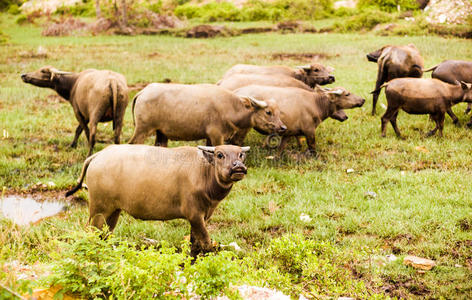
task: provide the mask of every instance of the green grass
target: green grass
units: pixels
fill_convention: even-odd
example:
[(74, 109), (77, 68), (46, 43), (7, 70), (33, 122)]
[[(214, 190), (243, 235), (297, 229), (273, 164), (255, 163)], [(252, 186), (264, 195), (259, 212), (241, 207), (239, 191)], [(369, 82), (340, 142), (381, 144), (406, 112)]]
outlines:
[[(383, 37), (366, 34), (262, 34), (200, 40), (160, 36), (41, 37), (39, 27), (15, 25), (10, 16), (3, 15), (0, 30), (10, 36), (9, 43), (0, 47), (0, 187), (5, 186), (7, 193), (31, 192), (35, 183), (53, 181), (61, 192), (74, 184), (87, 152), (86, 140), (82, 135), (77, 149), (68, 149), (77, 123), (69, 104), (47, 97), (55, 92), (22, 83), (19, 75), (48, 64), (64, 70), (77, 71), (88, 68), (109, 69), (125, 74), (129, 84), (160, 81), (165, 78), (184, 83), (217, 82), (228, 68), (237, 63), (298, 65), (308, 62), (295, 60), (273, 60), (270, 54), (284, 52), (312, 52), (329, 54), (321, 63), (335, 68), (336, 84), (368, 99), (363, 108), (346, 111), (350, 119), (343, 123), (327, 119), (317, 130), (317, 157), (297, 162), (293, 157), (278, 163), (264, 157), (272, 153), (260, 149), (263, 137), (252, 132), (246, 143), (252, 147), (248, 161), (249, 173), (220, 205), (209, 223), (211, 237), (224, 245), (234, 241), (244, 249), (242, 256), (253, 257), (267, 247), (275, 237), (300, 234), (306, 238), (331, 243), (336, 251), (329, 257), (338, 268), (348, 270), (352, 280), (364, 283), (369, 293), (411, 298), (472, 298), (472, 220), (471, 153), (472, 131), (463, 126), (455, 127), (447, 116), (443, 137), (426, 138), (424, 134), (434, 126), (427, 116), (417, 116), (400, 113), (397, 123), (406, 140), (398, 140), (389, 126), (386, 138), (380, 138), (380, 116), (385, 110), (379, 106), (378, 116), (371, 116), (371, 91), (374, 87), (377, 66), (366, 61), (365, 54), (386, 44), (414, 44), (421, 50), (427, 68), (447, 59), (472, 60), (470, 41), (427, 36), (409, 37)], [(26, 228), (17, 227), (6, 221), (0, 221), (0, 261), (18, 260), (30, 264), (37, 262), (49, 264), (59, 235), (84, 230), (88, 216), (86, 207), (74, 206), (66, 214)], [(166, 241), (178, 247), (190, 229), (185, 221), (145, 222), (123, 215), (115, 231), (116, 237), (141, 244), (143, 237)], [(313, 286), (313, 281), (285, 281), (284, 273), (261, 272), (258, 284), (265, 282), (294, 295), (301, 293), (317, 297), (358, 295), (354, 287), (340, 279), (329, 292)], [(423, 275), (401, 264), (401, 259), (409, 254), (435, 259), (439, 265)], [(111, 125), (100, 124), (98, 137), (109, 142), (96, 145), (95, 152), (109, 144), (112, 138)], [(39, 45), (46, 48), (49, 56), (41, 59), (20, 57), (21, 51), (36, 51)], [(383, 266), (373, 263), (375, 255), (397, 254), (400, 260)], [(127, 109), (122, 141), (128, 141), (133, 131), (131, 112)], [(464, 114), (465, 103), (453, 107), (463, 125), (470, 118)], [(0, 282), (14, 286), (13, 275), (0, 273)], [(270, 268), (270, 256), (262, 256), (260, 268)], [(313, 219), (306, 224), (299, 217), (302, 212)], [(372, 199), (364, 194), (370, 190), (378, 196)], [(171, 147), (186, 144), (181, 142), (170, 142)], [(3, 138), (3, 130), (8, 132), (10, 138)], [(386, 104), (383, 93), (379, 102)], [(86, 190), (78, 194), (86, 198)], [(345, 173), (351, 167), (355, 172)]]

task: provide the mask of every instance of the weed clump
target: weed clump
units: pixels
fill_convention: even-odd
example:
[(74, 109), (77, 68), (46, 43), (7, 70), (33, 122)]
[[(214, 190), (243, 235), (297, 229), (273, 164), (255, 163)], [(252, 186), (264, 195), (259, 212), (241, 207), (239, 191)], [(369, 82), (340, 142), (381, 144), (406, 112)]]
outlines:
[(345, 22), (337, 22), (333, 25), (333, 29), (338, 32), (368, 31), (374, 28), (376, 25), (389, 22), (395, 19), (391, 14), (381, 11), (373, 9), (368, 9), (359, 14), (348, 18)]

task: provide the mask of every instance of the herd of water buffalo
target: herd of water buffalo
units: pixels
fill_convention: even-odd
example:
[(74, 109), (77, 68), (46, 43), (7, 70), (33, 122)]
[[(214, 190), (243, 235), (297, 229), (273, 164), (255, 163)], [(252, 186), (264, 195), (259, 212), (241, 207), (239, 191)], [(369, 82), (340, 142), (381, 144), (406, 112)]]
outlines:
[[(341, 87), (325, 88), (320, 86), (335, 82), (331, 68), (316, 64), (294, 68), (283, 66), (260, 66), (239, 64), (229, 69), (217, 84), (175, 84), (152, 83), (136, 94), (132, 101), (132, 112), (135, 129), (129, 144), (142, 144), (149, 135), (156, 133), (155, 147), (143, 145), (114, 145), (92, 155), (96, 137), (97, 123), (113, 121), (114, 143), (119, 144), (124, 115), (128, 102), (128, 89), (125, 76), (111, 71), (90, 69), (77, 73), (61, 71), (49, 66), (21, 76), (22, 80), (35, 86), (51, 88), (70, 103), (79, 122), (71, 147), (76, 147), (79, 136), (84, 131), (89, 143), (89, 152), (82, 169), (78, 185), (65, 194), (71, 195), (80, 189), (86, 175), (89, 194), (89, 223), (101, 229), (105, 223), (112, 231), (122, 210), (139, 219), (152, 220), (187, 219), (191, 225), (192, 255), (213, 249), (205, 224), (218, 204), (230, 191), (234, 182), (242, 180), (247, 171), (244, 160), (249, 147), (242, 147), (246, 135), (252, 128), (265, 135), (277, 134), (282, 137), (278, 150), (283, 150), (290, 137), (296, 137), (300, 148), (300, 137), (305, 136), (309, 151), (315, 151), (315, 128), (328, 117), (341, 121), (348, 119), (343, 110), (362, 106), (365, 100)], [(450, 108), (455, 104), (462, 102), (472, 103), (472, 62), (449, 60), (424, 71), (423, 59), (415, 46), (411, 44), (406, 46), (385, 46), (367, 55), (368, 60), (378, 64), (377, 82), (373, 94), (372, 114), (375, 114), (376, 104), (381, 89), (385, 88), (388, 106), (381, 120), (382, 136), (385, 136), (387, 121), (391, 123), (397, 136), (401, 136), (395, 120), (400, 109), (412, 114), (429, 114), (437, 125), (429, 134), (442, 133), (446, 111), (457, 124), (458, 120)], [(168, 139), (186, 141), (206, 139), (207, 146), (167, 148)], [(433, 71), (431, 80), (420, 78), (425, 71)], [(468, 125), (472, 127), (472, 118)]]

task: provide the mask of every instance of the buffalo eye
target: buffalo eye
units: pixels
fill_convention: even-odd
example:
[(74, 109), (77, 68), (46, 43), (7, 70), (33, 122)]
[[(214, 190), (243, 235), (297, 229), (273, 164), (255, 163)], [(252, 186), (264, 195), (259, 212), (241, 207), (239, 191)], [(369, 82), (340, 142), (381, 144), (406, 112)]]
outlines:
[(350, 93), (348, 93), (344, 96), (350, 96)]
[(266, 111), (266, 114), (270, 116), (272, 115), (272, 112), (270, 111)]
[(239, 157), (240, 159), (244, 159), (245, 156), (244, 153), (240, 152), (242, 153), (239, 153)]
[(319, 69), (314, 69), (314, 72), (319, 72)]
[(217, 158), (219, 159), (223, 159), (224, 157), (224, 155), (220, 152), (218, 153), (217, 154)]

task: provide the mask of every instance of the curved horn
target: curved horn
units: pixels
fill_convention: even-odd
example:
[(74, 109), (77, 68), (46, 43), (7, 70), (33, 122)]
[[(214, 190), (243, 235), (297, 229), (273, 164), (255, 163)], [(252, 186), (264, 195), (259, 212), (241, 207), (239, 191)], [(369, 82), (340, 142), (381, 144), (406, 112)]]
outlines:
[(250, 146), (244, 146), (246, 147), (241, 147), (242, 152), (246, 152), (250, 150)]
[(341, 95), (343, 94), (343, 90), (341, 89), (332, 89), (334, 90), (330, 90), (325, 93), (332, 94)]
[(305, 69), (311, 69), (311, 65), (306, 65), (302, 66), (297, 66), (294, 68)]
[(265, 108), (269, 105), (264, 101), (255, 99), (254, 97), (245, 95), (244, 96), (240, 96), (240, 97), (248, 100), (255, 106), (261, 108)]
[(249, 96), (246, 97), (252, 102), (250, 103), (252, 103), (261, 108), (265, 108), (269, 105), (264, 101), (258, 100), (253, 97)]
[(214, 153), (215, 149), (215, 147), (203, 146), (197, 146), (198, 148), (199, 149), (203, 151)]
[(56, 74), (62, 75), (67, 74), (71, 74), (72, 72), (61, 71), (55, 68), (50, 68), (50, 72)]

